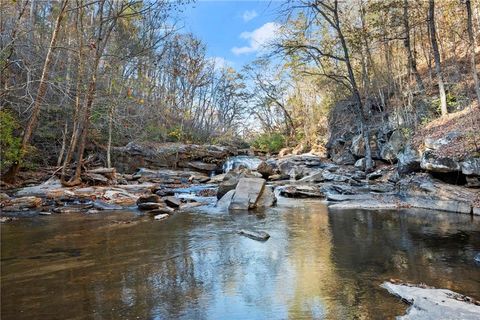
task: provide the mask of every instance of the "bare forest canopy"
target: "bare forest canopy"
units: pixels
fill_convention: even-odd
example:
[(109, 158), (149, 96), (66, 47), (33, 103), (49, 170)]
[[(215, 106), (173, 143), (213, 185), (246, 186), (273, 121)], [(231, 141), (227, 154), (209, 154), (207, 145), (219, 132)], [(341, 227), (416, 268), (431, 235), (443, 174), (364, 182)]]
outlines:
[[(84, 158), (92, 151), (102, 153), (106, 167), (111, 167), (110, 148), (135, 141), (235, 144), (248, 143), (261, 150), (274, 152), (285, 146), (301, 145), (308, 149), (324, 150), (330, 138), (344, 131), (355, 130), (369, 140), (370, 129), (386, 121), (393, 122), (396, 127), (411, 132), (442, 116), (468, 108), (476, 108), (480, 97), (477, 69), (480, 22), (480, 0), (410, 1), (406, 0), (288, 1), (278, 8), (279, 35), (257, 60), (240, 70), (218, 65), (207, 55), (206, 44), (180, 28), (179, 13), (193, 3), (189, 1), (81, 0), (44, 1), (32, 0), (7, 1), (0, 3), (0, 69), (1, 169), (7, 178), (13, 178), (20, 168), (55, 164), (65, 173), (70, 167), (75, 173), (61, 176), (65, 184), (78, 184)], [(369, 144), (364, 144), (368, 167)]]

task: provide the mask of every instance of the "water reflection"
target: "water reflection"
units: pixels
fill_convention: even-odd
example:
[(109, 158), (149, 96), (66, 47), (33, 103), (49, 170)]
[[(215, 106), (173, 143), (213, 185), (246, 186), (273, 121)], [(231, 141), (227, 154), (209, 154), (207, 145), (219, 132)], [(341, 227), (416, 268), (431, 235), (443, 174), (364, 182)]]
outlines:
[[(480, 248), (480, 223), (469, 216), (418, 212), (379, 212), (347, 211), (329, 212), (322, 204), (298, 202), (296, 207), (270, 209), (262, 218), (247, 214), (224, 215), (203, 213), (179, 214), (165, 222), (136, 217), (131, 212), (89, 216), (69, 215), (34, 219), (2, 225), (1, 298), (2, 319), (284, 319), (387, 319), (404, 312), (406, 306), (377, 286), (384, 280), (396, 278), (448, 288), (480, 298), (480, 268), (473, 263), (473, 256)], [(240, 236), (235, 232), (242, 228), (267, 230), (272, 238), (264, 243)]]

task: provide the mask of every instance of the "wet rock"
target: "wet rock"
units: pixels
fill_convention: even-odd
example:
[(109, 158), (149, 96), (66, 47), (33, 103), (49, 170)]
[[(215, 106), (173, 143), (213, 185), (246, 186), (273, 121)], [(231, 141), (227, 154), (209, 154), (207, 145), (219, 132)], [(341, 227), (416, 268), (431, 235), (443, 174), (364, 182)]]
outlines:
[(439, 173), (457, 172), (461, 170), (460, 164), (452, 158), (446, 157), (442, 157), (435, 155), (432, 151), (427, 150), (422, 154), (421, 164), (421, 168), (427, 171)]
[(235, 156), (237, 157), (228, 158), (224, 165), (223, 166), (223, 171), (227, 173), (233, 170), (239, 170), (244, 169), (253, 170), (257, 170), (258, 165), (263, 161), (259, 159), (260, 158), (249, 156)]
[(220, 209), (221, 210), (228, 210), (228, 208), (235, 193), (235, 190), (230, 190), (217, 202), (216, 207)]
[(296, 198), (324, 198), (324, 194), (319, 188), (315, 186), (299, 185), (286, 185), (288, 186), (280, 187), (280, 195), (285, 197)]
[(176, 193), (172, 190), (174, 189), (163, 188), (161, 188), (157, 190), (156, 189), (154, 193), (159, 196), (161, 197), (172, 196)]
[(0, 193), (0, 202), (7, 201), (5, 200), (9, 200), (12, 198), (5, 193)]
[(175, 210), (174, 209), (170, 207), (164, 206), (165, 207), (160, 207), (156, 209), (150, 211), (147, 213), (151, 216), (153, 216), (161, 214), (173, 214)]
[(420, 162), (421, 164), (421, 159), (416, 150), (411, 147), (412, 146), (407, 145), (402, 152), (397, 153), (397, 169), (398, 173), (402, 175), (421, 170)]
[(271, 236), (267, 233), (263, 231), (252, 231), (243, 229), (238, 232), (239, 234), (258, 241), (267, 241), (270, 237)]
[(461, 163), (461, 170), (464, 175), (473, 175), (480, 176), (480, 158), (468, 158)]
[(139, 205), (143, 203), (163, 203), (163, 201), (161, 197), (155, 194), (151, 194), (149, 195), (143, 195), (138, 198), (136, 202), (137, 205)]
[(90, 214), (96, 214), (100, 213), (100, 210), (94, 209), (90, 209), (85, 213)]
[(232, 171), (228, 172), (224, 177), (223, 181), (218, 185), (217, 195), (217, 199), (219, 199), (223, 197), (228, 191), (233, 190), (235, 189), (238, 183), (241, 178), (245, 178), (254, 177), (248, 170), (245, 170), (241, 171), (237, 171), (239, 172)]
[(2, 211), (20, 211), (30, 209), (37, 208), (41, 206), (43, 202), (41, 198), (33, 196), (25, 196), (27, 197), (13, 198), (2, 201)]
[(270, 186), (265, 186), (262, 191), (258, 199), (256, 204), (256, 208), (264, 208), (271, 207), (275, 205), (277, 201), (276, 197), (273, 191)]
[(215, 171), (218, 169), (217, 164), (211, 163), (207, 163), (200, 161), (193, 161), (188, 163), (188, 167), (191, 168), (201, 171), (211, 173), (209, 172)]
[(38, 215), (51, 215), (52, 213), (51, 212), (43, 211), (38, 213), (40, 214)]
[(144, 202), (137, 204), (139, 210), (152, 210), (161, 208), (165, 206), (163, 203), (149, 202)]
[(252, 209), (256, 207), (257, 201), (265, 185), (265, 180), (260, 178), (241, 178), (238, 183), (235, 189), (235, 193), (230, 204), (229, 209), (232, 210), (245, 210)]
[(94, 201), (93, 203), (93, 207), (98, 210), (121, 210), (123, 207), (119, 205), (106, 203), (102, 201)]
[(338, 202), (356, 200), (354, 201), (359, 201), (368, 200), (372, 199), (372, 195), (368, 194), (360, 194), (350, 195), (338, 194), (326, 193), (326, 200), (330, 201), (334, 201)]
[(181, 200), (173, 196), (169, 196), (164, 198), (163, 199), (167, 205), (168, 206), (174, 208), (179, 208), (182, 203)]
[(182, 210), (186, 210), (202, 206), (206, 205), (204, 204), (206, 203), (198, 202), (189, 202), (187, 203), (183, 203), (181, 204), (179, 209)]
[(53, 209), (53, 212), (58, 213), (64, 214), (79, 213), (87, 212), (90, 208), (91, 210), (93, 206), (92, 204), (87, 204), (83, 205), (75, 205), (69, 206), (57, 207)]
[(169, 217), (169, 214), (157, 214), (159, 215), (155, 215), (154, 218), (156, 220), (163, 220)]
[(474, 256), (474, 261), (478, 263), (480, 263), (480, 253), (477, 253), (475, 257)]
[(455, 200), (443, 200), (435, 198), (431, 199), (430, 198), (416, 197), (412, 197), (405, 200), (405, 201), (410, 207), (417, 208), (429, 209), (441, 211), (455, 212), (459, 213), (470, 214), (472, 211), (472, 207), (469, 201)]
[(271, 165), (264, 161), (263, 161), (258, 165), (257, 169), (257, 173), (258, 171), (262, 176), (264, 179), (268, 179), (269, 177), (270, 176), (274, 174), (274, 169)]
[(389, 293), (397, 296), (407, 303), (411, 305), (407, 310), (407, 313), (400, 319), (453, 319), (472, 320), (480, 318), (480, 307), (474, 299), (457, 293), (450, 290), (433, 288), (423, 285), (397, 284), (390, 282), (384, 282), (381, 287), (387, 289)]

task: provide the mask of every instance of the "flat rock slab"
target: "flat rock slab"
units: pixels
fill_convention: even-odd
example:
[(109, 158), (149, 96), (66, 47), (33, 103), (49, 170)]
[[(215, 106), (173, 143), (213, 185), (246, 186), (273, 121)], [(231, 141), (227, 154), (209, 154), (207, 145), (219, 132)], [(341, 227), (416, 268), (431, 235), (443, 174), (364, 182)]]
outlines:
[(235, 193), (230, 204), (229, 209), (232, 210), (246, 210), (250, 209), (255, 208), (257, 200), (261, 193), (263, 189), (265, 184), (265, 180), (261, 178), (241, 178), (238, 183), (235, 189)]
[(157, 214), (159, 215), (155, 215), (154, 218), (156, 220), (163, 220), (169, 217), (169, 214)]
[(254, 240), (261, 241), (267, 241), (270, 237), (271, 236), (267, 233), (263, 231), (255, 231), (245, 230), (243, 229), (238, 232), (241, 235), (245, 236)]
[(480, 306), (473, 299), (446, 289), (425, 288), (406, 284), (396, 284), (389, 282), (384, 282), (381, 287), (387, 289), (390, 293), (400, 297), (405, 301), (411, 305), (406, 314), (397, 318), (407, 320), (435, 320), (440, 319), (447, 320), (451, 319), (474, 320), (480, 319)]

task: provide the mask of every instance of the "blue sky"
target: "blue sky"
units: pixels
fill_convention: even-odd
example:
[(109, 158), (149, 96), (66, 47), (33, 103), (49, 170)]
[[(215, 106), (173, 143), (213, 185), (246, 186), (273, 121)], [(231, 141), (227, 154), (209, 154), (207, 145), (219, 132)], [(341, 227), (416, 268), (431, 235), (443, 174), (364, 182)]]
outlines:
[(183, 15), (183, 32), (191, 32), (203, 41), (207, 46), (208, 56), (214, 58), (220, 63), (226, 63), (238, 70), (245, 64), (253, 60), (261, 52), (262, 44), (270, 42), (279, 25), (275, 23), (278, 12), (279, 1), (269, 1), (207, 0), (199, 0), (194, 3), (188, 5)]

